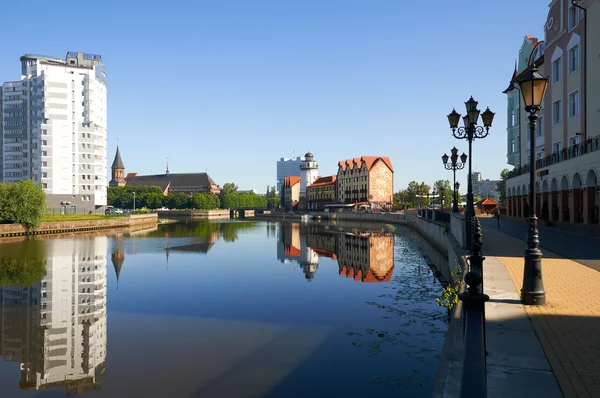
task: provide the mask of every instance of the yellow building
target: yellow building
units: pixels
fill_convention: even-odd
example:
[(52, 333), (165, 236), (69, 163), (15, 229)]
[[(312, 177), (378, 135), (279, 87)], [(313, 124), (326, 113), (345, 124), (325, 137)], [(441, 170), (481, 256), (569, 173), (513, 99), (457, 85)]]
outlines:
[(336, 193), (337, 183), (336, 185), (337, 176), (328, 176), (326, 177), (318, 177), (313, 184), (306, 187), (306, 194), (308, 209), (317, 210), (324, 210), (325, 205), (335, 203), (337, 199)]

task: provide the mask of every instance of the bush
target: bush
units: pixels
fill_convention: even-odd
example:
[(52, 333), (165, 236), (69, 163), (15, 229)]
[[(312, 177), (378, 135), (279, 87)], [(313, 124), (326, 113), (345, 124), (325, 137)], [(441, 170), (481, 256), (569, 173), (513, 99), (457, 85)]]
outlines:
[(28, 231), (36, 229), (40, 224), (44, 216), (46, 205), (46, 196), (41, 187), (30, 180), (24, 180), (17, 182), (12, 182), (0, 184), (0, 223), (20, 224)]

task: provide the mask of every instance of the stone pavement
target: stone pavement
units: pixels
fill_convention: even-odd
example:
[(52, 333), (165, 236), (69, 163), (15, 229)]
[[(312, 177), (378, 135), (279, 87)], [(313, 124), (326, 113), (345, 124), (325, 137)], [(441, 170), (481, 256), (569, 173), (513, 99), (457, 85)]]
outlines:
[[(561, 233), (561, 231), (550, 231), (548, 227), (540, 232), (541, 245), (544, 256), (542, 260), (543, 276), (547, 302), (545, 306), (522, 306), (515, 302), (516, 307), (524, 308), (556, 378), (565, 397), (600, 397), (600, 302), (598, 294), (600, 289), (600, 247), (596, 238)], [(526, 223), (505, 222), (498, 228), (494, 219), (481, 219), (483, 230), (484, 254), (487, 258), (484, 264), (484, 274), (497, 268), (494, 264), (501, 263), (508, 272), (516, 293), (520, 291), (522, 281), (524, 261), (523, 254), (525, 247)], [(489, 328), (494, 328), (491, 308), (495, 305), (493, 298), (486, 308)], [(493, 285), (488, 283), (486, 275), (485, 289), (487, 294), (493, 295)], [(505, 349), (509, 351), (512, 344), (518, 345), (516, 336), (512, 342), (507, 341)], [(560, 254), (548, 249), (556, 247)], [(534, 396), (547, 396), (541, 392)], [(487, 360), (492, 364), (491, 353)], [(490, 382), (490, 393), (494, 385)], [(505, 315), (503, 319), (511, 319)]]

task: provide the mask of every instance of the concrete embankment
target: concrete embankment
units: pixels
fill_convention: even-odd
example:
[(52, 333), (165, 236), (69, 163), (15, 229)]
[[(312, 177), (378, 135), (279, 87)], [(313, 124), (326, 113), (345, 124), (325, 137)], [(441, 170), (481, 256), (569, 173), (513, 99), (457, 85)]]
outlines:
[(197, 218), (202, 219), (230, 219), (230, 210), (226, 209), (221, 209), (219, 210), (182, 210), (162, 211), (158, 211), (152, 214), (157, 214), (159, 218), (180, 220), (181, 219)]
[(147, 228), (157, 224), (158, 218), (157, 214), (139, 214), (122, 217), (100, 220), (70, 221), (60, 222), (43, 222), (38, 229), (28, 232), (23, 226), (14, 224), (0, 224), (0, 237), (9, 237), (31, 235), (42, 235), (68, 233), (86, 231), (100, 230), (122, 228), (129, 228), (134, 230)]

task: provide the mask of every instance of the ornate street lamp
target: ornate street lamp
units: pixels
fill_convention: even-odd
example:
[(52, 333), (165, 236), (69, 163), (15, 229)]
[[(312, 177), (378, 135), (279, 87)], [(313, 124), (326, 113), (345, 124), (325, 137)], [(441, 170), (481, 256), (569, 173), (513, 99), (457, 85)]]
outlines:
[(453, 196), (453, 202), (452, 213), (458, 213), (458, 203), (456, 183), (457, 184), (456, 180), (456, 170), (460, 170), (464, 168), (467, 159), (467, 155), (463, 153), (460, 157), (460, 163), (458, 160), (458, 151), (454, 146), (451, 151), (451, 155), (450, 157), (446, 154), (442, 155), (442, 159), (445, 169), (453, 171), (453, 175), (455, 188)]
[(475, 214), (473, 201), (472, 180), (472, 143), (475, 138), (484, 139), (488, 134), (495, 114), (487, 108), (481, 115), (484, 126), (477, 125), (480, 114), (480, 112), (477, 108), (478, 102), (471, 97), (465, 104), (466, 114), (463, 118), (464, 127), (458, 127), (458, 123), (461, 116), (455, 109), (447, 116), (454, 137), (458, 139), (466, 139), (469, 145), (468, 164), (467, 206), (465, 211), (467, 235), (470, 242), (472, 239), (472, 224)]
[(529, 112), (530, 130), (529, 188), (529, 224), (527, 240), (527, 249), (525, 250), (523, 283), (521, 291), (521, 302), (526, 305), (544, 305), (546, 300), (542, 277), (542, 266), (541, 261), (542, 253), (539, 248), (538, 221), (536, 214), (535, 190), (535, 175), (536, 171), (535, 156), (535, 144), (538, 115), (537, 114), (541, 107), (548, 83), (548, 79), (539, 74), (534, 64), (532, 69), (518, 82), (525, 106), (526, 111)]

